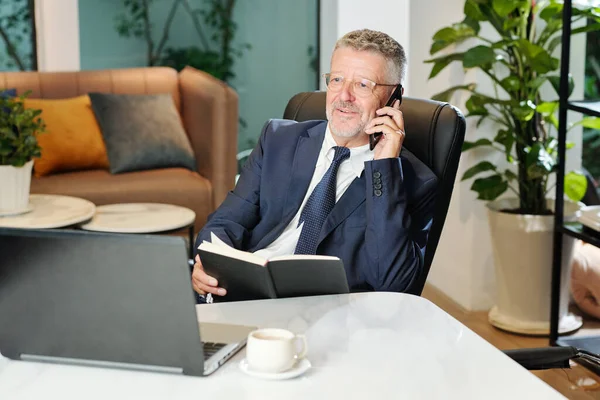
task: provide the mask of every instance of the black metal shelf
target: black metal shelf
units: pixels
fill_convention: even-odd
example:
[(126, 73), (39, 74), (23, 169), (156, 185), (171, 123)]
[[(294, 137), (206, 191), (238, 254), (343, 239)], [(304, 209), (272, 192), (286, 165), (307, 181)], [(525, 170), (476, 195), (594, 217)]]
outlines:
[(572, 101), (568, 103), (568, 110), (576, 111), (589, 116), (600, 117), (600, 101), (591, 100), (589, 101)]
[(564, 223), (564, 188), (567, 118), (568, 109), (586, 114), (598, 113), (600, 109), (595, 109), (591, 102), (569, 102), (569, 73), (572, 8), (572, 0), (565, 0), (563, 4), (560, 71), (559, 88), (559, 101), (558, 130), (557, 134), (558, 144), (557, 149), (556, 196), (554, 214), (555, 220), (554, 226), (552, 274), (551, 290), (550, 345), (567, 345), (563, 339), (558, 337), (559, 325), (562, 259), (563, 235), (584, 239), (583, 227)]
[(584, 226), (580, 223), (565, 223), (561, 231), (564, 234), (581, 240), (597, 247), (600, 247), (600, 233)]

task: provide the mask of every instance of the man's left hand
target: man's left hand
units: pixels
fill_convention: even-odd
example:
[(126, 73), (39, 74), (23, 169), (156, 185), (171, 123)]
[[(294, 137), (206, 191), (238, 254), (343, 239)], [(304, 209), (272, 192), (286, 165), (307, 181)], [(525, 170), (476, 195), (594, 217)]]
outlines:
[(392, 107), (386, 106), (376, 111), (378, 116), (372, 119), (365, 130), (366, 134), (372, 134), (378, 132), (382, 132), (383, 134), (376, 146), (374, 150), (374, 160), (389, 158), (395, 158), (399, 157), (405, 135), (404, 128), (404, 122), (402, 113), (399, 109), (401, 104), (397, 99)]

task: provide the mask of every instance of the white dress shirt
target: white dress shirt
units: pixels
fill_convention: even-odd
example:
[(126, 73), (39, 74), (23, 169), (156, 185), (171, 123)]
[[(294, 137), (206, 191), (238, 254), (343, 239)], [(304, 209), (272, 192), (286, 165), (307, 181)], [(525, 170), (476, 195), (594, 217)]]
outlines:
[[(300, 235), (303, 224), (298, 226), (301, 212), (314, 189), (321, 180), (330, 166), (332, 162), (335, 152), (333, 148), (337, 145), (327, 125), (323, 143), (317, 161), (313, 176), (303, 201), (299, 209), (294, 217), (278, 238), (265, 248), (256, 251), (255, 254), (259, 255), (268, 259), (277, 256), (294, 254), (295, 249)], [(358, 147), (350, 148), (350, 157), (342, 162), (338, 170), (336, 182), (336, 202), (338, 201), (350, 185), (354, 179), (360, 176), (364, 169), (364, 162), (369, 161), (373, 159), (373, 153), (368, 144)]]

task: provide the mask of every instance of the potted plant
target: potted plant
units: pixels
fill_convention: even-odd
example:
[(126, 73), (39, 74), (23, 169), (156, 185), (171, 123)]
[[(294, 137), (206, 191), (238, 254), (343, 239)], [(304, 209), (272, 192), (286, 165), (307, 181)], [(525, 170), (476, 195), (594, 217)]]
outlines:
[[(489, 161), (482, 161), (465, 171), (462, 180), (475, 178), (471, 187), (481, 200), (487, 201), (496, 275), (497, 300), (489, 315), (490, 322), (496, 326), (510, 331), (534, 334), (547, 334), (549, 329), (553, 226), (550, 177), (557, 169), (557, 140), (555, 136), (557, 127), (558, 95), (543, 99), (544, 86), (552, 86), (558, 94), (559, 76), (559, 60), (554, 55), (561, 41), (563, 3), (558, 0), (465, 0), (463, 21), (441, 29), (435, 33), (430, 51), (431, 56), (444, 51), (444, 55), (425, 61), (433, 64), (430, 80), (453, 62), (461, 62), (465, 70), (478, 69), (490, 79), (494, 89), (492, 93), (486, 93), (474, 84), (466, 84), (452, 87), (434, 96), (436, 100), (447, 101), (456, 91), (467, 91), (470, 95), (466, 103), (467, 117), (477, 118), (477, 128), (486, 120), (495, 122), (495, 131), (477, 131), (482, 136), (473, 141), (464, 141), (463, 152), (479, 147), (502, 153), (507, 162), (506, 169)], [(565, 177), (565, 193), (574, 201), (581, 199), (586, 189), (586, 179), (580, 174), (572, 172)], [(560, 332), (577, 329), (582, 322), (567, 315), (568, 296), (566, 292), (562, 297)], [(589, 18), (599, 20), (599, 10), (589, 6), (573, 5), (573, 21)], [(562, 282), (566, 289), (573, 239), (565, 239)], [(468, 40), (474, 45), (464, 52), (448, 52), (448, 47)], [(585, 118), (576, 124), (596, 128), (600, 127), (600, 120), (593, 118)], [(587, 32), (600, 26), (596, 23), (572, 30), (573, 34)], [(566, 203), (565, 215), (575, 216), (577, 203)], [(485, 23), (492, 28), (489, 35), (480, 30)], [(513, 197), (498, 199), (507, 191), (512, 192)], [(573, 82), (569, 76), (571, 93)]]
[(40, 116), (42, 110), (28, 109), (24, 107), (24, 99), (28, 96), (29, 92), (18, 97), (0, 96), (0, 215), (14, 215), (28, 211), (31, 176), (34, 158), (39, 157), (41, 153), (36, 136), (45, 130), (45, 125)]

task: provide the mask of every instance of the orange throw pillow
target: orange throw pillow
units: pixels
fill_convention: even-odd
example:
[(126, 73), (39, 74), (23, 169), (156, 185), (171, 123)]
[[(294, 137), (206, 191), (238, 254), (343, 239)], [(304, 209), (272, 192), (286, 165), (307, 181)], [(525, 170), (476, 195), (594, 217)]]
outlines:
[(25, 99), (25, 107), (43, 110), (41, 116), (46, 125), (46, 131), (37, 136), (41, 151), (41, 157), (34, 161), (34, 176), (39, 177), (59, 172), (90, 169), (108, 169), (109, 165), (107, 154), (101, 131), (91, 107), (91, 102), (88, 94), (79, 97), (64, 99)]

